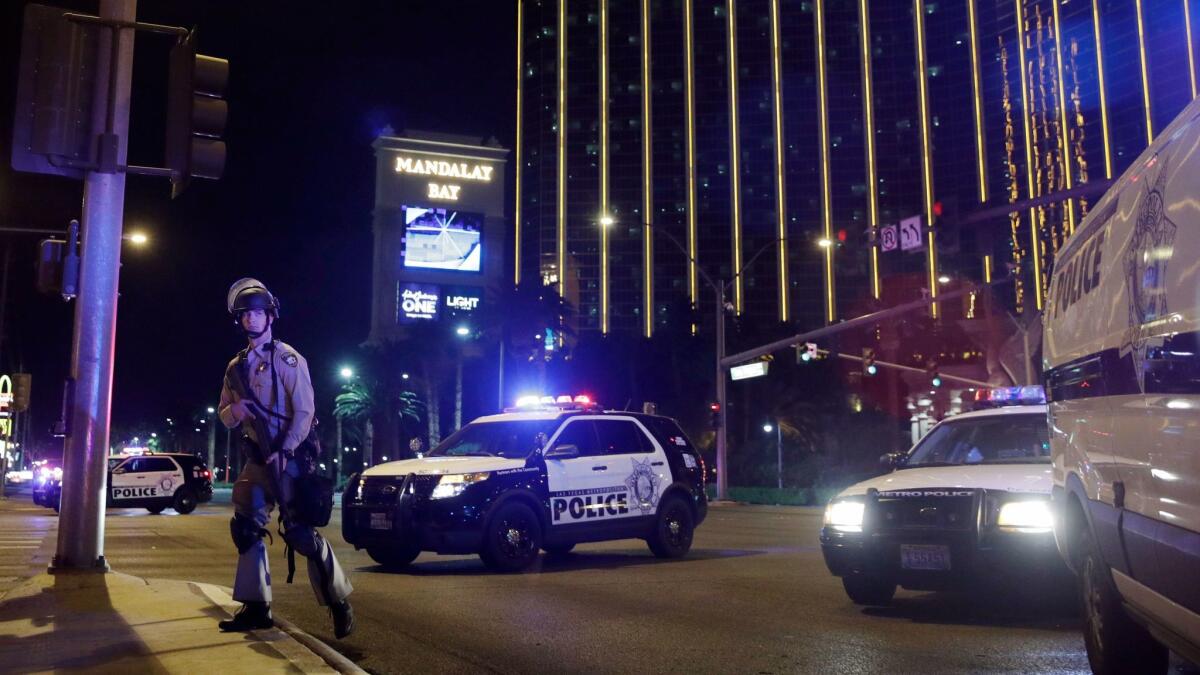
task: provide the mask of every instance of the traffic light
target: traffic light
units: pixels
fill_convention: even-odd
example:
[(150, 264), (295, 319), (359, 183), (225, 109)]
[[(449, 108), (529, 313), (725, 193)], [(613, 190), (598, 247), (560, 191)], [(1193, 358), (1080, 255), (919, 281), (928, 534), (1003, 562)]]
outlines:
[(818, 348), (816, 343), (809, 342), (802, 345), (797, 345), (797, 356), (799, 362), (809, 362), (818, 359)]
[(13, 397), (12, 412), (23, 412), (28, 410), (30, 402), (31, 380), (31, 375), (27, 373), (17, 373), (12, 376), (13, 384)]
[(226, 143), (220, 139), (225, 129), (228, 113), (228, 104), (224, 99), (229, 77), (229, 60), (198, 54), (195, 43), (195, 33), (191, 32), (175, 44), (170, 53), (166, 129), (166, 163), (172, 185), (172, 199), (184, 191), (192, 178), (218, 179), (222, 175), (226, 159)]
[(716, 429), (722, 426), (721, 404), (717, 402), (710, 403), (710, 423), (712, 428)]
[(942, 386), (943, 381), (938, 370), (938, 365), (936, 361), (929, 361), (926, 365), (926, 372), (930, 379), (931, 386), (937, 388)]
[(875, 349), (868, 347), (862, 349), (863, 358), (862, 363), (862, 371), (865, 376), (875, 376), (878, 372), (878, 367), (875, 362)]

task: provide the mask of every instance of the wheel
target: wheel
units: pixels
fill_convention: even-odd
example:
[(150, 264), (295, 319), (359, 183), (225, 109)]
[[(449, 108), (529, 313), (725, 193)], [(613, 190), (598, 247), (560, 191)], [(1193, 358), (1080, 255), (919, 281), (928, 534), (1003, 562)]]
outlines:
[(488, 567), (496, 571), (509, 573), (523, 571), (534, 563), (540, 551), (542, 540), (541, 524), (533, 510), (521, 502), (512, 501), (502, 505), (490, 518), (484, 532), (484, 537), (480, 557)]
[(546, 544), (542, 547), (547, 555), (556, 556), (563, 556), (568, 554), (575, 548), (576, 544), (572, 542), (573, 543), (555, 544)]
[(156, 515), (161, 513), (165, 509), (165, 505), (157, 505), (150, 507), (146, 507), (148, 512)]
[(1080, 594), (1085, 644), (1090, 665), (1095, 675), (1114, 675), (1128, 673), (1167, 673), (1169, 666), (1169, 651), (1154, 639), (1145, 628), (1133, 621), (1122, 608), (1120, 595), (1113, 580), (1110, 569), (1104, 561), (1090, 532), (1086, 530), (1080, 538), (1080, 563), (1079, 572)]
[(659, 558), (680, 558), (690, 550), (694, 533), (694, 521), (691, 509), (684, 499), (676, 496), (660, 501), (658, 516), (652, 533), (647, 542), (652, 552)]
[(377, 546), (367, 547), (368, 555), (377, 563), (387, 569), (401, 569), (408, 566), (417, 558), (421, 551), (419, 547), (403, 545)]
[(843, 587), (848, 596), (857, 605), (873, 605), (880, 606), (890, 604), (895, 593), (896, 585), (894, 581), (883, 578), (867, 576), (859, 573), (842, 576)]
[(197, 500), (191, 489), (185, 487), (177, 490), (174, 497), (173, 508), (180, 514), (188, 514), (195, 510), (197, 504)]

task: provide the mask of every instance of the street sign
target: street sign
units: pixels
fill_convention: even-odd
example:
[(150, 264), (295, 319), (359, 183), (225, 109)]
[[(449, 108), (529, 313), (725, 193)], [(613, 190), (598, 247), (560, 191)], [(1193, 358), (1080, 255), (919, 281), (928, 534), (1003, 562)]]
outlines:
[(880, 232), (881, 250), (885, 252), (896, 250), (899, 245), (898, 227), (894, 224), (881, 228)]
[(908, 251), (921, 248), (923, 246), (922, 235), (922, 218), (918, 215), (900, 221), (899, 227), (900, 241), (901, 250)]
[(768, 362), (762, 360), (733, 367), (730, 370), (731, 378), (735, 381), (754, 378), (766, 375), (768, 371)]

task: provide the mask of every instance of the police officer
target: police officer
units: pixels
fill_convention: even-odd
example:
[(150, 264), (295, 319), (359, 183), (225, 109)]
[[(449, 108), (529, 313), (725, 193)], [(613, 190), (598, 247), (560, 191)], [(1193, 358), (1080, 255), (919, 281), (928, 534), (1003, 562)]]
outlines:
[(270, 575), (265, 542), (274, 504), (281, 504), (285, 542), (306, 558), (309, 578), (319, 604), (330, 608), (336, 638), (343, 638), (354, 629), (354, 615), (347, 596), (353, 591), (327, 540), (313, 527), (290, 519), (288, 506), (294, 497), (303, 459), (294, 452), (309, 435), (314, 416), (314, 396), (306, 360), (290, 346), (272, 338), (272, 326), (280, 307), (277, 299), (256, 279), (237, 280), (227, 295), (227, 308), (248, 340), (248, 347), (237, 355), (228, 365), (220, 400), (219, 416), (228, 428), (241, 427), (248, 460), (235, 482), (232, 500), (236, 511), (230, 529), (239, 553), (233, 597), (243, 605), (231, 620), (220, 622), (221, 631), (244, 631), (272, 627)]

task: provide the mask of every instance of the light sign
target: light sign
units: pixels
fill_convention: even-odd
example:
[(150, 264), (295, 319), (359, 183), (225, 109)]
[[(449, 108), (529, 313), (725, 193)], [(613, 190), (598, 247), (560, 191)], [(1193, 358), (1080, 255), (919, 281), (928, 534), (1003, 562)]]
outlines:
[(481, 300), (479, 291), (472, 291), (455, 289), (453, 290), (446, 290), (443, 299), (443, 303), (447, 310), (457, 312), (474, 312), (478, 307)]
[(484, 218), (478, 214), (460, 212), (442, 208), (406, 206), (402, 208), (404, 228), (403, 267), (473, 272), (481, 271), (482, 226)]
[(438, 314), (440, 293), (439, 288), (435, 285), (400, 283), (397, 288), (397, 322), (402, 323), (412, 323), (437, 319)]
[(730, 369), (731, 378), (735, 381), (754, 378), (767, 375), (768, 369), (768, 362), (764, 361), (756, 361), (756, 362), (735, 366)]

